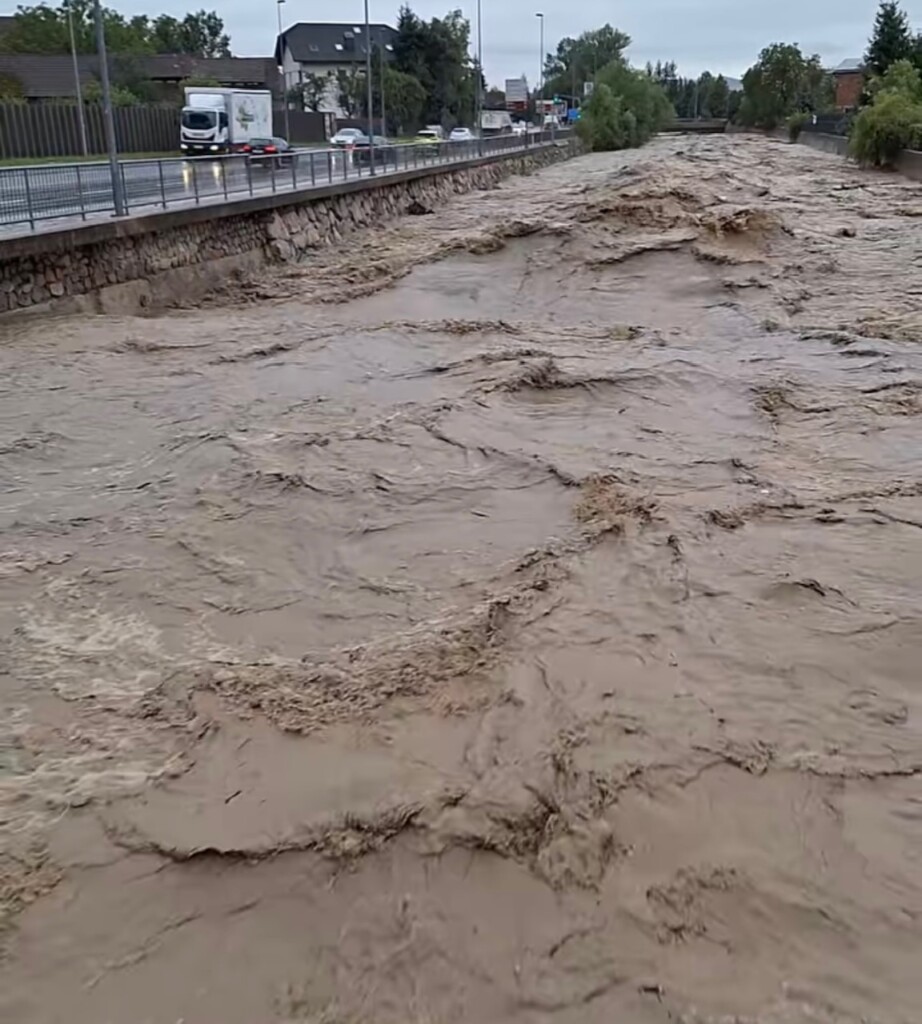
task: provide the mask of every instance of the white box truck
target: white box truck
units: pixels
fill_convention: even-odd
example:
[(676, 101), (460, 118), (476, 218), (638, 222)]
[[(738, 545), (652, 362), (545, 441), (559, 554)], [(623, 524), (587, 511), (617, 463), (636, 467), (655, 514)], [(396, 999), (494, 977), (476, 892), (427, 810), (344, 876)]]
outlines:
[(485, 136), (491, 136), (505, 134), (511, 134), (513, 130), (513, 124), (511, 114), (505, 110), (481, 110), (481, 133)]
[(196, 87), (186, 87), (185, 102), (181, 115), (180, 149), (186, 154), (220, 154), (238, 151), (252, 139), (272, 137), (272, 97), (270, 91)]

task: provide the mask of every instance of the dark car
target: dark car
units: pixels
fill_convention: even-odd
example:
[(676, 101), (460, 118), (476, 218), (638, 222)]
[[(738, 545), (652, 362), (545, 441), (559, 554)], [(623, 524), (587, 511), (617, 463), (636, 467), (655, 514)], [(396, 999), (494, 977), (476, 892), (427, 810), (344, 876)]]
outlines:
[[(381, 136), (372, 136), (375, 166), (388, 164), (392, 164), (396, 161), (397, 150), (387, 139)], [(371, 154), (372, 148), (367, 135), (363, 135), (355, 139), (352, 149), (353, 163), (358, 166), (368, 166), (372, 160)]]
[(262, 139), (251, 139), (249, 143), (243, 147), (242, 151), (250, 157), (253, 163), (262, 166), (268, 166), (273, 165), (277, 167), (287, 166), (296, 161), (296, 153), (285, 139), (274, 137)]

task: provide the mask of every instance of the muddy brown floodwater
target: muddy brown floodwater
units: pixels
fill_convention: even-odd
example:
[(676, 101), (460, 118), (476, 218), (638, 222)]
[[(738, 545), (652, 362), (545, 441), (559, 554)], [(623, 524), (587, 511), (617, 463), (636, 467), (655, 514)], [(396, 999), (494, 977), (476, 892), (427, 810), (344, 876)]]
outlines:
[(234, 282), (206, 305), (153, 318), (42, 319), (6, 328), (0, 351), (0, 887), (4, 916), (0, 1019), (21, 1024), (443, 1024), (447, 1022), (911, 1024), (922, 1007), (922, 411), (920, 187), (897, 177), (860, 172), (837, 158), (760, 138), (662, 138), (638, 153), (584, 157), (403, 221), (260, 280)]

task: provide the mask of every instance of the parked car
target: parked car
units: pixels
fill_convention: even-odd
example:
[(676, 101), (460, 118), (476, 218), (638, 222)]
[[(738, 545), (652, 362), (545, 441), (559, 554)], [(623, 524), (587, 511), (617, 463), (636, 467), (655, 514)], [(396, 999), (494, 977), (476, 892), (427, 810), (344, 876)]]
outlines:
[[(374, 164), (393, 164), (397, 157), (397, 150), (385, 137), (374, 135), (373, 139)], [(353, 163), (357, 166), (370, 164), (372, 159), (371, 155), (372, 149), (367, 136), (363, 134), (353, 143), (352, 154)]]
[(441, 142), (443, 137), (441, 132), (433, 128), (427, 128), (418, 131), (414, 139), (415, 143), (432, 144), (437, 144)]
[(363, 137), (365, 133), (361, 129), (355, 128), (342, 128), (335, 133), (330, 140), (330, 144), (335, 147), (348, 147), (354, 145), (356, 140)]
[(512, 134), (518, 136), (523, 136), (527, 134), (528, 128), (527, 124), (524, 122), (518, 121), (520, 122), (514, 122), (512, 126)]
[(249, 143), (244, 146), (242, 151), (248, 154), (254, 164), (261, 166), (268, 166), (273, 165), (277, 167), (289, 166), (296, 161), (296, 153), (286, 140), (278, 137), (273, 138), (251, 139)]
[(469, 128), (460, 126), (452, 129), (448, 140), (454, 142), (465, 141), (473, 141), (475, 138), (474, 134)]

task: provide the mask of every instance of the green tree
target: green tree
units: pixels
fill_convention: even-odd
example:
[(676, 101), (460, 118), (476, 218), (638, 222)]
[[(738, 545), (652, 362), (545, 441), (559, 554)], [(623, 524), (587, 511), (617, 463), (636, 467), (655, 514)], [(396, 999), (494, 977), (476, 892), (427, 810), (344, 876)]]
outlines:
[(5, 103), (16, 102), (22, 102), (24, 97), (24, 90), (21, 81), (14, 75), (4, 73), (0, 75), (0, 101)]
[(916, 52), (916, 41), (911, 32), (907, 16), (896, 0), (885, 0), (881, 4), (876, 16), (874, 28), (864, 60), (866, 68), (871, 74), (879, 76), (884, 74), (890, 65), (900, 60), (911, 60)]
[(386, 130), (391, 133), (401, 132), (407, 134), (417, 129), (422, 123), (421, 119), (426, 101), (426, 93), (420, 82), (412, 76), (386, 66), (384, 79), (386, 98), (387, 123)]
[(665, 126), (676, 115), (662, 87), (644, 72), (630, 68), (619, 59), (612, 62), (597, 74), (592, 96), (584, 106), (578, 129), (585, 142), (595, 150), (620, 149), (642, 145)]
[(181, 30), (182, 48), (179, 52), (207, 58), (226, 57), (231, 56), (229, 36), (225, 33), (223, 21), (216, 12), (203, 10), (187, 14), (182, 21)]
[(718, 75), (711, 83), (708, 99), (708, 104), (712, 118), (725, 118), (729, 117), (730, 92), (728, 84), (723, 75)]
[[(20, 6), (15, 14), (13, 23), (2, 39), (3, 49), (7, 52), (40, 53), (68, 53), (70, 48), (66, 3), (55, 9), (44, 4), (33, 6)], [(108, 47), (114, 53), (139, 53), (152, 52), (148, 37), (148, 19), (143, 15), (127, 20), (116, 11), (104, 7), (102, 13)], [(94, 53), (96, 49), (92, 6), (89, 0), (73, 0), (72, 7), (77, 51), (83, 53)]]
[(546, 55), (544, 70), (546, 95), (571, 94), (582, 95), (584, 84), (593, 80), (598, 71), (615, 61), (623, 61), (624, 51), (631, 45), (631, 39), (627, 34), (607, 24), (600, 28), (585, 32), (575, 39), (567, 37), (559, 42), (555, 53)]
[(336, 83), (338, 104), (348, 118), (353, 119), (359, 116), (360, 111), (364, 111), (366, 104), (364, 93), (364, 75), (359, 72), (357, 68), (339, 68), (336, 73)]
[(620, 97), (616, 97), (608, 85), (602, 83), (596, 85), (589, 100), (582, 109), (582, 113), (577, 129), (584, 142), (594, 151), (608, 151), (626, 148), (631, 145), (630, 139), (636, 129), (636, 118), (628, 118)]
[[(384, 71), (384, 103), (387, 121), (385, 132), (391, 134), (408, 134), (419, 127), (426, 102), (426, 93), (420, 81), (385, 64)], [(362, 118), (367, 117), (367, 93), (364, 73), (358, 73), (354, 83), (356, 109)], [(375, 61), (372, 79), (372, 102), (377, 115), (380, 111), (382, 103), (380, 65)]]
[[(138, 96), (123, 86), (112, 84), (110, 91), (113, 107), (125, 107), (137, 105), (141, 102)], [(100, 83), (96, 78), (84, 84), (83, 95), (84, 102), (91, 103), (100, 103), (102, 99), (102, 88)]]
[(329, 89), (332, 78), (332, 74), (328, 72), (324, 74), (309, 73), (305, 76), (300, 88), (300, 98), (304, 106), (314, 112), (318, 112)]
[(922, 143), (922, 81), (917, 70), (906, 60), (893, 63), (877, 83), (871, 104), (859, 113), (853, 124), (849, 140), (850, 154), (862, 164), (878, 166), (892, 166), (902, 150), (918, 148)]
[(426, 94), (422, 115), (426, 123), (454, 124), (472, 118), (479, 82), (483, 78), (470, 59), (470, 25), (459, 10), (450, 11), (445, 17), (424, 21), (405, 5), (399, 12), (394, 48), (393, 69), (417, 80)]
[[(229, 39), (223, 29), (223, 22), (215, 12), (200, 11), (186, 15), (182, 22), (164, 14), (151, 20), (144, 14), (127, 19), (117, 11), (104, 7), (102, 11), (108, 49), (116, 54), (182, 53), (205, 57), (230, 56)], [(52, 54), (69, 52), (68, 4), (63, 3), (57, 8), (41, 3), (34, 6), (20, 6), (15, 14), (13, 23), (2, 39), (2, 49), (7, 52)], [(92, 0), (72, 0), (70, 6), (73, 16), (76, 47), (79, 53), (96, 53)]]
[(870, 85), (870, 92), (875, 97), (889, 93), (899, 93), (903, 94), (915, 102), (922, 103), (922, 74), (908, 59), (902, 59), (891, 64), (880, 78), (873, 80)]
[(829, 76), (823, 71), (819, 56), (806, 59), (797, 45), (776, 43), (763, 50), (757, 63), (746, 72), (743, 79), (743, 96), (738, 117), (743, 124), (772, 129), (783, 123), (789, 115), (799, 110), (821, 110), (827, 105), (830, 87)]

